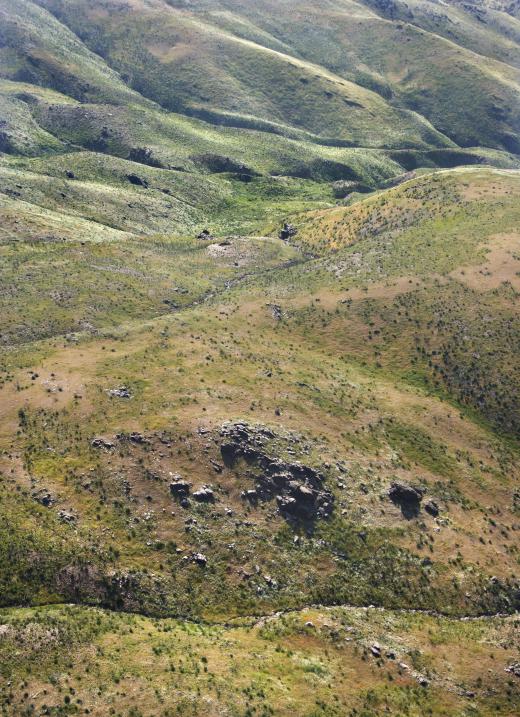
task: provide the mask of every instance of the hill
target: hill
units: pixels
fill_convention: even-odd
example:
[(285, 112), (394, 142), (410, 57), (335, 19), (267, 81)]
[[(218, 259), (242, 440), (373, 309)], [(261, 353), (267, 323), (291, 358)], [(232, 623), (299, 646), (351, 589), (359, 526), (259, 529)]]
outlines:
[[(512, 347), (517, 340), (517, 174), (479, 169), (420, 176), (347, 207), (305, 214), (294, 248), (275, 238), (196, 242), (124, 239), (40, 244), (37, 250), (41, 269), (59, 259), (69, 284), (48, 302), (49, 275), (37, 280), (35, 257), (26, 256), (33, 280), (5, 305), (34, 325), (34, 339), (47, 324), (46, 338), (16, 346), (11, 335), (3, 366), (3, 605), (70, 601), (159, 616), (178, 615), (220, 624), (234, 617), (339, 604), (433, 611), (457, 617), (514, 612), (518, 605), (516, 518), (518, 372)], [(143, 281), (173, 297), (157, 317), (144, 320)], [(12, 259), (20, 277), (20, 244), (12, 244)], [(66, 325), (86, 307), (88, 312), (82, 326)], [(183, 269), (169, 293), (175, 265)], [(329, 247), (314, 239), (329, 236)], [(153, 278), (159, 270), (167, 283)]]
[(406, 0), (257, 0), (0, 0), (0, 675), (0, 715), (89, 715), (131, 717), (294, 715), (326, 717), (516, 716), (520, 704), (518, 655), (520, 462), (519, 435), (520, 153), (518, 115), (520, 12), (517, 2)]

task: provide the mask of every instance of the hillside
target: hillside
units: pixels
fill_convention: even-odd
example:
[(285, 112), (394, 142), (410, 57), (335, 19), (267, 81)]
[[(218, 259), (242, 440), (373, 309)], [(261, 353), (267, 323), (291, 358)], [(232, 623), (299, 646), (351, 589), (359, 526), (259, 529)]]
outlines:
[(520, 465), (520, 135), (519, 118), (520, 9), (515, 2), (406, 0), (257, 0), (0, 0), (0, 676), (0, 715), (192, 716), (413, 717), (514, 717), (520, 707), (518, 650)]

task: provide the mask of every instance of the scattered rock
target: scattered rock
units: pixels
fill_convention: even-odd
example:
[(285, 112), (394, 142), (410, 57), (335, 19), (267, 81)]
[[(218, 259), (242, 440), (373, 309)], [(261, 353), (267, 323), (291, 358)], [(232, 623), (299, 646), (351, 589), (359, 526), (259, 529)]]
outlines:
[(91, 445), (93, 448), (109, 450), (113, 449), (115, 447), (113, 443), (102, 437), (96, 437), (91, 441)]
[(66, 172), (66, 176), (67, 178), (72, 180), (75, 179), (75, 175), (73, 171), (67, 170)]
[(381, 655), (381, 648), (379, 644), (378, 643), (374, 643), (371, 647), (370, 649), (372, 653), (375, 657), (380, 657)]
[(121, 386), (121, 387), (110, 389), (107, 392), (110, 396), (119, 398), (128, 399), (132, 397), (129, 390), (126, 386)]

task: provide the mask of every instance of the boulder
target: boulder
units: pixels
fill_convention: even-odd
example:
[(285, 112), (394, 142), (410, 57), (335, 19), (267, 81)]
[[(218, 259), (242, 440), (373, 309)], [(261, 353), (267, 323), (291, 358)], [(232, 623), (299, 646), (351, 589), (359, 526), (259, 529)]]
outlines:
[(440, 510), (439, 506), (434, 500), (430, 500), (424, 504), (424, 507), (425, 511), (434, 517), (438, 517)]
[(209, 486), (205, 486), (192, 494), (193, 499), (199, 502), (204, 503), (215, 503), (215, 495), (213, 490)]
[(206, 566), (208, 561), (206, 556), (204, 554), (200, 553), (196, 553), (192, 555), (191, 560), (196, 564), (200, 566)]
[(131, 174), (127, 175), (127, 180), (132, 184), (136, 186), (141, 186), (145, 188), (148, 188), (148, 182), (147, 180), (142, 178), (135, 174)]
[(73, 524), (76, 522), (76, 516), (73, 514), (64, 510), (60, 510), (58, 514), (59, 519), (64, 523)]
[(54, 496), (48, 491), (44, 489), (36, 491), (31, 494), (33, 498), (43, 506), (46, 507), (50, 507), (54, 504), (55, 500)]
[(197, 239), (204, 240), (214, 240), (214, 238), (209, 229), (204, 229), (197, 235)]
[(191, 485), (188, 481), (179, 480), (170, 483), (169, 488), (172, 496), (178, 498), (185, 498), (190, 494)]
[(373, 643), (370, 649), (372, 653), (375, 657), (380, 657), (381, 655), (381, 648), (379, 644), (377, 643)]
[(112, 397), (127, 399), (132, 398), (129, 389), (125, 386), (120, 386), (120, 387), (108, 390), (107, 393)]
[(284, 241), (287, 241), (293, 237), (298, 233), (296, 229), (293, 224), (285, 222), (279, 234), (279, 238)]
[(399, 506), (404, 517), (408, 519), (415, 517), (419, 514), (423, 492), (421, 489), (402, 483), (394, 482), (391, 486), (388, 494), (391, 501), (395, 504)]

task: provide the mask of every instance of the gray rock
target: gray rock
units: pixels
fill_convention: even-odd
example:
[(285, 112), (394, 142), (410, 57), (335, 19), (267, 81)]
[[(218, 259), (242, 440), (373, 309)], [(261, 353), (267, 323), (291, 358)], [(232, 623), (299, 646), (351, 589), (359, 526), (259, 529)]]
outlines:
[(206, 566), (208, 561), (206, 556), (204, 554), (200, 553), (196, 553), (192, 555), (191, 560), (196, 564), (200, 566)]
[(372, 653), (375, 657), (380, 657), (381, 655), (381, 648), (379, 644), (378, 643), (374, 643), (371, 647), (370, 649)]
[(188, 481), (178, 480), (171, 483), (169, 487), (171, 495), (175, 497), (186, 497), (190, 494), (191, 485)]
[(433, 500), (430, 500), (424, 504), (424, 507), (425, 511), (434, 517), (436, 517), (439, 515), (440, 511), (439, 505)]
[(60, 510), (58, 514), (59, 519), (64, 523), (73, 524), (76, 522), (76, 516), (73, 514), (64, 510)]
[(54, 496), (50, 492), (43, 489), (39, 491), (35, 491), (31, 494), (34, 499), (38, 502), (45, 507), (50, 507), (54, 504), (55, 500)]
[(112, 397), (127, 399), (131, 399), (131, 395), (128, 388), (125, 386), (121, 386), (121, 387), (110, 389), (106, 392)]
[(193, 493), (192, 496), (196, 501), (203, 503), (215, 503), (215, 494), (213, 490), (208, 486), (204, 486), (204, 487)]
[(214, 240), (214, 238), (209, 229), (204, 229), (197, 235), (197, 239), (204, 240)]
[(113, 443), (102, 437), (96, 437), (91, 441), (91, 445), (93, 448), (109, 450), (113, 449), (115, 447)]
[(419, 488), (402, 483), (394, 482), (391, 486), (388, 494), (392, 502), (400, 507), (404, 517), (408, 519), (414, 518), (419, 514), (420, 510), (421, 501), (423, 497), (423, 491)]
[(287, 241), (296, 235), (298, 232), (294, 225), (289, 223), (285, 222), (279, 234), (279, 238), (284, 241)]

